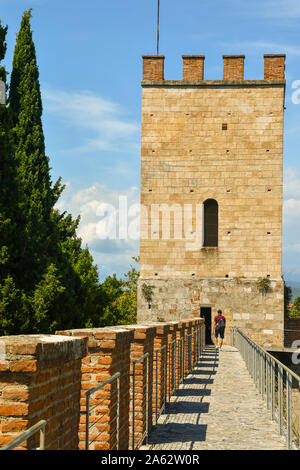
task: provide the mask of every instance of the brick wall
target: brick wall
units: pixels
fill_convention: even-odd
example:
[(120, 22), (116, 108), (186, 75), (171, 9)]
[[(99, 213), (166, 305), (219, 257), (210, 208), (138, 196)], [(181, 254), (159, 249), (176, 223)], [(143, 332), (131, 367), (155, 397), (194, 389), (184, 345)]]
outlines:
[(223, 58), (223, 80), (243, 80), (244, 78), (244, 62), (245, 56), (243, 55), (224, 55)]
[(190, 56), (184, 55), (182, 56), (183, 60), (183, 80), (203, 80), (204, 78), (204, 64), (205, 56), (201, 55), (194, 55)]
[[(81, 382), (81, 359), (87, 354), (87, 345), (84, 339), (75, 339), (46, 335), (29, 335), (27, 336), (12, 336), (0, 337), (0, 344), (2, 353), (0, 359), (0, 446), (10, 443), (24, 431), (42, 419), (47, 421), (45, 437), (45, 450), (72, 450), (78, 448), (79, 405)], [(35, 448), (39, 446), (39, 432), (37, 435), (21, 445), (19, 449)]]
[(153, 418), (152, 419), (153, 423), (155, 423), (159, 416), (160, 412), (163, 408), (165, 403), (167, 392), (167, 368), (168, 346), (168, 341), (170, 326), (168, 323), (151, 323), (151, 326), (155, 326), (156, 332), (154, 339), (153, 364), (153, 382), (152, 405)]
[[(165, 401), (165, 395), (169, 382), (173, 380), (173, 373), (169, 376), (166, 369), (166, 363), (169, 364), (169, 357), (158, 355), (158, 369), (156, 365), (156, 350), (165, 345), (168, 352), (168, 342), (175, 338), (184, 337), (191, 331), (192, 325), (204, 325), (203, 319), (195, 319), (191, 318), (178, 322), (149, 322), (138, 325), (125, 325), (113, 327), (64, 331), (57, 333), (76, 337), (80, 336), (88, 337), (88, 355), (82, 361), (81, 419), (79, 431), (79, 449), (85, 449), (86, 403), (86, 392), (117, 372), (121, 373), (120, 384), (121, 388), (120, 401), (120, 450), (131, 449), (139, 443), (146, 431), (146, 427), (151, 428)], [(99, 450), (116, 449), (116, 386), (107, 386), (94, 395), (90, 405), (95, 407), (95, 416), (91, 416), (90, 449)], [(149, 354), (148, 399), (146, 395), (147, 373), (147, 364), (145, 359), (135, 364), (135, 380), (133, 380), (133, 363), (147, 353)], [(176, 368), (176, 384), (182, 372), (182, 365), (179, 358)], [(185, 377), (188, 373), (188, 362), (185, 371)], [(148, 409), (148, 424), (146, 418)]]
[(285, 57), (287, 57), (283, 54), (265, 54), (264, 57), (264, 79), (267, 80), (284, 80), (285, 76)]
[(296, 319), (290, 318), (292, 319), (285, 319), (284, 332), (284, 347), (289, 348), (291, 348), (294, 341), (300, 340), (300, 318), (294, 318)]
[[(184, 338), (187, 343), (187, 335), (193, 333), (198, 324), (204, 325), (203, 319), (190, 318), (179, 322), (175, 321), (101, 328), (70, 330), (59, 332), (54, 335), (36, 335), (4, 337), (0, 338), (0, 447), (11, 442), (23, 432), (42, 419), (46, 420), (46, 449), (53, 450), (85, 449), (86, 433), (86, 396), (88, 391), (110, 378), (119, 375), (119, 390), (117, 379), (96, 391), (90, 396), (89, 421), (89, 450), (109, 450), (117, 448), (117, 435), (119, 435), (119, 450), (126, 450), (137, 446), (155, 422), (155, 418), (162, 410), (166, 401), (178, 386), (182, 376), (183, 365), (181, 352), (178, 348), (174, 356), (174, 347), (168, 348), (169, 343)], [(187, 351), (195, 352), (196, 343), (191, 335), (188, 345), (185, 349), (185, 376), (187, 376), (193, 362), (187, 360)], [(35, 437), (22, 445), (19, 449), (36, 448), (39, 444), (38, 433)], [(161, 346), (165, 346), (166, 355), (158, 356), (158, 362), (155, 361), (156, 352)], [(135, 377), (133, 377), (133, 363), (141, 358), (148, 353), (148, 358), (135, 363)], [(120, 398), (119, 416), (117, 412), (118, 394)], [(166, 369), (171, 366), (171, 372)]]
[[(88, 337), (88, 356), (82, 360), (81, 413), (79, 432), (79, 449), (86, 449), (86, 392), (120, 371), (120, 424), (119, 449), (123, 450), (128, 448), (129, 442), (129, 396), (130, 348), (134, 335), (133, 331), (115, 328), (101, 328), (70, 330), (57, 333), (75, 337)], [(103, 450), (116, 449), (117, 439), (117, 407), (116, 402), (117, 380), (91, 395), (90, 401), (90, 439), (89, 450)]]
[[(154, 338), (156, 334), (156, 328), (153, 326), (140, 325), (132, 326), (130, 325), (126, 328), (130, 328), (134, 333), (133, 339), (131, 343), (130, 356), (131, 361), (130, 376), (130, 392), (129, 437), (129, 448), (131, 449), (137, 445), (141, 440), (147, 429), (152, 428), (153, 408), (152, 410), (153, 398), (153, 370)], [(135, 362), (146, 354), (149, 354), (148, 358)]]
[(164, 56), (154, 56), (144, 55), (143, 58), (143, 80), (164, 80)]

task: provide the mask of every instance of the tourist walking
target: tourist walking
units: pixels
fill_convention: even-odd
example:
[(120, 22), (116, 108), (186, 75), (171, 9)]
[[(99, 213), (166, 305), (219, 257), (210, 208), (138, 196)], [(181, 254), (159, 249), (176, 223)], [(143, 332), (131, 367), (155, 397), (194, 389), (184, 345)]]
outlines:
[(222, 314), (222, 310), (220, 309), (216, 312), (219, 314), (215, 317), (214, 322), (213, 333), (214, 333), (216, 340), (216, 349), (221, 349), (223, 344), (224, 337), (226, 324), (226, 319)]

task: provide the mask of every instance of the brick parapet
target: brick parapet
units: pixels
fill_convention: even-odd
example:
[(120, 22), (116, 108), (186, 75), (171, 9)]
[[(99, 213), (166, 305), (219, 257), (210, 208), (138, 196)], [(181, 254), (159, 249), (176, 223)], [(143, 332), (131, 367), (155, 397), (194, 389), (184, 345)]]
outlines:
[(164, 79), (164, 61), (165, 57), (161, 55), (143, 55), (143, 79), (146, 80), (158, 80), (163, 81)]
[[(130, 393), (129, 416), (129, 448), (132, 449), (133, 445), (135, 446), (141, 441), (142, 437), (146, 431), (146, 426), (149, 430), (152, 426), (153, 412), (152, 406), (153, 404), (153, 368), (154, 340), (156, 333), (156, 327), (151, 325), (142, 325), (125, 325), (120, 328), (128, 329), (133, 332), (133, 338), (130, 345), (130, 359), (131, 363), (130, 374)], [(148, 354), (148, 358), (138, 361), (146, 354)], [(148, 385), (148, 401), (147, 398), (147, 383)], [(147, 375), (147, 362), (148, 364), (148, 378)], [(148, 418), (146, 411), (148, 408)], [(134, 436), (134, 445), (133, 442), (133, 434)]]
[[(190, 82), (204, 82), (204, 64), (205, 55), (182, 55), (183, 63), (183, 79), (182, 81), (185, 85)], [(164, 63), (165, 57), (161, 55), (143, 55), (143, 82), (149, 81), (152, 85), (155, 81), (163, 82), (167, 86), (169, 81), (164, 80)], [(273, 81), (285, 79), (285, 54), (264, 54), (264, 80), (248, 80), (245, 82)], [(244, 67), (245, 55), (223, 55), (223, 78), (222, 82), (244, 82)], [(207, 80), (206, 82), (219, 82), (216, 80)]]
[(285, 58), (286, 58), (285, 54), (265, 54), (264, 57), (264, 76), (265, 80), (284, 79), (285, 77)]
[(167, 370), (168, 348), (168, 340), (170, 328), (170, 324), (163, 322), (145, 322), (144, 325), (155, 327), (156, 329), (153, 346), (154, 347), (153, 354), (153, 388), (152, 399), (153, 423), (158, 418), (160, 411), (163, 407), (165, 402), (167, 390)]
[[(79, 449), (85, 449), (86, 409), (86, 395), (87, 391), (97, 386), (118, 372), (120, 373), (120, 416), (119, 449), (127, 449), (129, 444), (128, 420), (129, 410), (129, 396), (130, 346), (134, 336), (134, 331), (117, 327), (110, 328), (99, 328), (72, 330), (62, 332), (67, 335), (84, 337), (88, 338), (88, 356), (82, 360), (81, 407), (81, 416), (79, 430)], [(90, 396), (90, 405), (94, 410), (89, 417), (90, 425), (90, 450), (107, 450), (116, 449), (117, 443), (117, 382), (116, 380)]]
[(203, 55), (184, 55), (182, 56), (183, 62), (183, 80), (203, 80), (204, 76), (204, 64), (205, 56)]
[(224, 55), (223, 58), (223, 80), (243, 80), (244, 78), (244, 62), (245, 56), (243, 55)]
[[(168, 350), (168, 343), (183, 336), (192, 326), (198, 324), (196, 319), (189, 319), (178, 322), (174, 321), (101, 328), (70, 330), (59, 332), (55, 335), (38, 335), (19, 337), (4, 337), (5, 360), (1, 362), (0, 383), (0, 446), (10, 441), (41, 419), (47, 420), (46, 435), (46, 449), (84, 449), (86, 433), (86, 392), (119, 371), (120, 380), (119, 450), (132, 449), (133, 426), (134, 425), (135, 447), (146, 431), (146, 412), (148, 408), (148, 429), (152, 427), (153, 419), (161, 410), (164, 404), (166, 385), (166, 362), (164, 358), (159, 358), (160, 366), (156, 371), (155, 356), (156, 350), (163, 346)], [(116, 410), (117, 394), (116, 381), (91, 395), (90, 403), (90, 449), (99, 450), (116, 449), (117, 419)], [(145, 353), (149, 354), (149, 374), (147, 380), (145, 360), (137, 363), (135, 369), (135, 382), (133, 388), (133, 362), (142, 357)], [(179, 367), (177, 360), (172, 366), (176, 379), (180, 380)], [(37, 439), (33, 439), (20, 448), (34, 447), (38, 445)], [(135, 404), (135, 418), (133, 424), (133, 397)], [(146, 385), (148, 379), (148, 403), (146, 399)], [(168, 379), (173, 381), (173, 371)]]
[[(47, 421), (45, 432), (45, 449), (50, 450), (73, 450), (78, 448), (77, 430), (79, 425), (80, 373), (81, 360), (87, 353), (87, 341), (79, 338), (58, 337), (53, 335), (0, 336), (0, 446), (10, 443), (24, 431), (42, 419)], [(26, 442), (22, 443), (18, 449), (24, 449), (38, 447), (38, 433)]]

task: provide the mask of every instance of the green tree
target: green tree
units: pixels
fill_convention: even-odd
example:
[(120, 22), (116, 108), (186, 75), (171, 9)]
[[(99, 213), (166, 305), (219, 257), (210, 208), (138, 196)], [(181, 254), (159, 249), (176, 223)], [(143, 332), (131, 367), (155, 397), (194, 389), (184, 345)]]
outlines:
[[(102, 284), (101, 286), (102, 298), (101, 304), (103, 307), (103, 312), (101, 315), (101, 326), (133, 324), (137, 323), (137, 283), (139, 276), (139, 272), (132, 264), (129, 271), (124, 275), (125, 279), (117, 279), (116, 275), (108, 276)], [(140, 262), (138, 257), (131, 257), (136, 263)]]
[[(0, 197), (0, 275), (2, 280), (4, 275), (12, 266), (13, 261), (12, 254), (16, 247), (15, 225), (13, 221), (17, 219), (18, 207), (18, 187), (16, 175), (16, 163), (14, 157), (13, 144), (11, 131), (11, 116), (5, 104), (0, 106)], [(6, 84), (6, 72), (5, 68), (1, 63), (5, 56), (7, 46), (5, 40), (7, 32), (7, 27), (3, 27), (0, 20), (0, 80)]]
[[(19, 238), (18, 229), (18, 222), (20, 221), (19, 198), (20, 200), (19, 187), (16, 172), (16, 163), (12, 135), (11, 131), (12, 123), (11, 114), (6, 105), (0, 103), (0, 334), (10, 334), (14, 333), (16, 326), (21, 327), (24, 322), (22, 311), (24, 306), (22, 293), (16, 286), (14, 274), (18, 259)], [(0, 80), (6, 84), (7, 73), (4, 66), (1, 63), (5, 57), (7, 47), (6, 42), (7, 26), (3, 27), (0, 20)]]
[(45, 153), (45, 144), (42, 123), (42, 104), (39, 80), (39, 72), (37, 64), (35, 47), (32, 37), (32, 33), (30, 24), (31, 10), (24, 12), (15, 46), (10, 86), (9, 103), (13, 121), (13, 134), (15, 146), (15, 152), (17, 163), (17, 174), (22, 190), (21, 210), (23, 216), (22, 239), (17, 275), (18, 283), (21, 288), (30, 289), (39, 281), (48, 268), (49, 255), (51, 256), (53, 244), (53, 225), (51, 221), (51, 212), (56, 199), (51, 184), (49, 160)]
[(299, 318), (300, 316), (300, 298), (299, 296), (294, 299), (293, 305), (289, 310), (289, 317), (292, 318)]
[[(97, 269), (87, 247), (82, 249), (82, 241), (76, 234), (80, 218), (74, 219), (68, 214), (60, 212), (54, 207), (64, 189), (60, 179), (52, 186), (50, 175), (49, 160), (45, 152), (45, 144), (42, 123), (42, 104), (36, 55), (30, 23), (31, 10), (24, 12), (14, 51), (9, 100), (9, 108), (0, 107), (0, 143), (1, 157), (0, 178), (6, 183), (0, 193), (0, 229), (1, 233), (0, 260), (1, 277), (0, 282), (0, 334), (39, 333), (52, 333), (57, 329), (73, 328), (101, 324), (101, 292), (98, 277)], [(5, 40), (6, 28), (0, 28), (0, 57), (3, 58), (6, 48)], [(6, 202), (9, 198), (16, 203), (17, 211), (13, 212)], [(4, 243), (5, 239), (12, 242), (9, 246)], [(14, 199), (17, 193), (14, 188), (18, 187), (18, 198)], [(6, 76), (1, 68), (2, 77)]]
[(289, 310), (288, 305), (290, 304), (292, 297), (292, 291), (291, 287), (288, 286), (284, 280), (284, 314), (285, 318), (288, 318), (289, 316)]

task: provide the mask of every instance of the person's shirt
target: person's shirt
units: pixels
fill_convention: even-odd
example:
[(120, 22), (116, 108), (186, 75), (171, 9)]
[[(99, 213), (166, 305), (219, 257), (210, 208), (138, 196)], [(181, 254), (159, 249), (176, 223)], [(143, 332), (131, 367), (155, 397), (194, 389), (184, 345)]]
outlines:
[(214, 320), (216, 326), (217, 324), (221, 318), (224, 320), (224, 328), (226, 325), (226, 318), (222, 315), (217, 315)]

